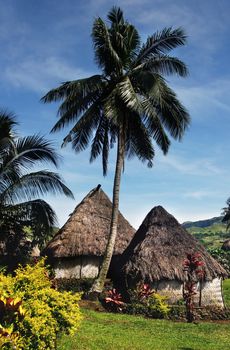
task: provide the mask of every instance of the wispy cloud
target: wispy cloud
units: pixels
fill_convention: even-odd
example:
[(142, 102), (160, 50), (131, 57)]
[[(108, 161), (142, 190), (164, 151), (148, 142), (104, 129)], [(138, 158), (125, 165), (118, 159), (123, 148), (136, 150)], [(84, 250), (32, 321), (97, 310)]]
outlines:
[(45, 60), (31, 58), (21, 62), (15, 64), (7, 68), (4, 75), (9, 82), (16, 87), (30, 89), (37, 92), (42, 93), (64, 81), (78, 79), (91, 75), (91, 73), (79, 68), (73, 68), (68, 64), (61, 60), (56, 57), (50, 57)]
[(201, 176), (212, 176), (214, 175), (221, 174), (221, 169), (214, 163), (213, 159), (203, 158), (195, 160), (188, 160), (188, 158), (184, 158), (172, 155), (168, 155), (167, 157), (159, 156), (158, 160), (159, 160), (160, 165), (164, 165), (178, 171), (179, 172), (185, 174)]
[[(195, 118), (200, 111), (200, 117), (207, 119), (213, 115), (214, 109), (224, 112), (230, 112), (230, 106), (228, 102), (230, 98), (230, 80), (228, 77), (224, 79), (217, 79), (212, 81), (205, 84), (194, 85), (192, 86), (174, 85), (176, 91), (179, 97), (187, 107), (190, 111), (195, 112)], [(205, 110), (205, 114), (201, 112)]]
[(216, 196), (216, 192), (211, 191), (197, 190), (198, 191), (194, 191), (186, 192), (182, 195), (187, 198), (191, 198), (199, 200), (207, 197), (212, 197)]

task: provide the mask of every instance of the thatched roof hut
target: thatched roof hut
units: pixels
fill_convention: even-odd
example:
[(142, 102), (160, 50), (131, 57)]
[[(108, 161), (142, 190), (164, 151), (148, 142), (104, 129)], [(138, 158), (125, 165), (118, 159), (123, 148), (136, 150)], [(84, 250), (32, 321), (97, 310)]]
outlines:
[(220, 248), (226, 251), (230, 251), (230, 239), (224, 241), (222, 247)]
[(152, 283), (156, 289), (161, 290), (179, 289), (181, 290), (181, 286), (185, 280), (186, 276), (183, 270), (183, 261), (189, 253), (199, 252), (202, 256), (205, 266), (205, 281), (212, 281), (226, 276), (227, 274), (223, 267), (216, 261), (212, 257), (198, 241), (181, 226), (175, 218), (171, 215), (161, 206), (157, 206), (152, 209), (146, 217), (127, 248), (124, 253), (121, 260), (121, 265), (128, 284), (135, 283), (141, 281)]
[[(86, 266), (91, 265), (95, 267), (93, 274), (93, 278), (97, 275), (102, 256), (104, 255), (108, 238), (111, 218), (112, 204), (109, 198), (99, 186), (94, 189), (83, 199), (70, 216), (68, 220), (49, 243), (43, 253), (50, 258), (59, 259), (59, 266), (61, 270), (61, 264), (67, 261), (71, 262), (71, 277), (78, 276), (78, 272), (73, 273), (73, 266), (81, 264), (86, 270)], [(134, 234), (135, 230), (128, 222), (121, 213), (119, 213), (118, 224), (118, 235), (116, 241), (114, 253), (115, 256), (122, 254), (129, 243)], [(68, 273), (66, 274), (59, 271), (59, 277), (69, 277)]]

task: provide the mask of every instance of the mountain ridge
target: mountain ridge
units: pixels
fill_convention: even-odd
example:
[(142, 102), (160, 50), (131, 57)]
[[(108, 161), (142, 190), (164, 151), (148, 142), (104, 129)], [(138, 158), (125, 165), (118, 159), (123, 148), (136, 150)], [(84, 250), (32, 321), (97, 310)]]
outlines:
[(188, 228), (194, 227), (198, 227), (203, 228), (211, 226), (215, 224), (222, 224), (222, 222), (223, 216), (217, 216), (219, 217), (214, 217), (209, 219), (194, 221), (187, 221), (183, 223), (182, 224), (183, 227), (187, 229)]

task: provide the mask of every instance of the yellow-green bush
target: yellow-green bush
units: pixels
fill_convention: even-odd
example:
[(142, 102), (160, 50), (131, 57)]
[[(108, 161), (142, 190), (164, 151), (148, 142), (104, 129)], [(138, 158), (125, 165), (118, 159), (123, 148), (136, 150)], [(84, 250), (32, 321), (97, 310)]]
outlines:
[(170, 308), (167, 302), (167, 297), (161, 295), (157, 293), (151, 288), (149, 284), (144, 284), (140, 283), (135, 290), (129, 290), (129, 299), (130, 297), (129, 303), (127, 303), (123, 311), (130, 314), (141, 314), (153, 318), (167, 318), (170, 311)]
[[(11, 322), (12, 334), (17, 337), (14, 343), (17, 342), (17, 349), (31, 350), (56, 349), (56, 337), (61, 331), (72, 333), (76, 332), (80, 324), (81, 316), (78, 304), (80, 297), (80, 293), (72, 294), (69, 292), (59, 292), (52, 288), (52, 284), (49, 278), (48, 273), (44, 265), (43, 259), (34, 266), (19, 267), (16, 272), (14, 277), (8, 275), (0, 274), (0, 293), (3, 297), (18, 298), (22, 299), (22, 306), (25, 311), (24, 318), (20, 321), (16, 318)], [(4, 336), (0, 335), (0, 341), (4, 342)], [(4, 349), (11, 348), (7, 344)]]

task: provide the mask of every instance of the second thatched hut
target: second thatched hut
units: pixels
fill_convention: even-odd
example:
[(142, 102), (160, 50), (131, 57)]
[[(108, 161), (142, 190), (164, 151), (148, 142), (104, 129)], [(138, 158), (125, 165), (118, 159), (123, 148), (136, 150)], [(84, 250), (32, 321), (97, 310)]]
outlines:
[(128, 286), (132, 286), (141, 281), (146, 283), (150, 283), (153, 288), (161, 294), (167, 295), (172, 302), (182, 298), (182, 294), (183, 284), (186, 279), (186, 275), (183, 269), (183, 262), (187, 255), (199, 252), (201, 255), (205, 264), (205, 276), (203, 282), (199, 285), (200, 293), (198, 293), (202, 305), (213, 304), (223, 307), (222, 284), (222, 280), (227, 274), (223, 267), (216, 261), (211, 256), (200, 243), (181, 226), (175, 218), (171, 215), (161, 206), (157, 206), (150, 211), (146, 217), (122, 256), (120, 268), (122, 269), (125, 281)]

